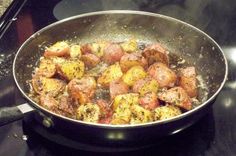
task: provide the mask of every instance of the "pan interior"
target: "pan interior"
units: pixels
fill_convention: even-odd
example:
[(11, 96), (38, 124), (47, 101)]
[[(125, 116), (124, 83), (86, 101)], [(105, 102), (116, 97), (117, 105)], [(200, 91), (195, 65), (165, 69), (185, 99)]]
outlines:
[(203, 102), (213, 95), (219, 88), (224, 80), (226, 71), (225, 62), (223, 55), (220, 49), (213, 40), (209, 39), (207, 35), (187, 24), (161, 15), (151, 16), (144, 14), (120, 13), (105, 13), (103, 14), (96, 14), (88, 16), (76, 17), (63, 21), (51, 25), (36, 33), (24, 43), (18, 52), (14, 63), (15, 77), (20, 88), (25, 94), (29, 93), (30, 85), (26, 81), (31, 79), (35, 65), (39, 59), (43, 52), (45, 47), (58, 41), (64, 40), (68, 40), (72, 42), (81, 43), (95, 42), (100, 40), (123, 41), (134, 38), (143, 43), (150, 43), (159, 42), (166, 47), (171, 54), (181, 57), (191, 64), (195, 66), (197, 73), (205, 86), (201, 86), (199, 92), (199, 100)]

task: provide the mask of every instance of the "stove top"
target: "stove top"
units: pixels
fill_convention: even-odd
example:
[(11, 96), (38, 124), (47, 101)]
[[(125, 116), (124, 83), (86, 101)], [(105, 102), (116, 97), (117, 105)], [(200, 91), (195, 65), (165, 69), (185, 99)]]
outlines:
[[(118, 9), (147, 11), (167, 15), (187, 22), (199, 28), (207, 33), (219, 43), (227, 57), (229, 65), (229, 71), (228, 80), (216, 100), (208, 114), (192, 126), (181, 132), (161, 139), (155, 144), (135, 149), (128, 149), (121, 154), (134, 155), (173, 155), (178, 156), (187, 155), (192, 156), (205, 155), (209, 156), (214, 155), (236, 155), (236, 98), (235, 94), (236, 90), (236, 16), (236, 3), (232, 0), (227, 0), (223, 1), (219, 0), (148, 0), (122, 0), (118, 1), (114, 0), (32, 0), (15, 0), (11, 6), (1, 18), (0, 39), (0, 100), (1, 106), (10, 106), (20, 104), (24, 102), (14, 83), (11, 68), (14, 55), (20, 46), (31, 34), (47, 25), (70, 16), (93, 11)], [(62, 145), (63, 138), (58, 137), (58, 143), (53, 143), (53, 141), (47, 138), (48, 133), (40, 131), (40, 127), (36, 128), (29, 122), (24, 122), (29, 116), (25, 120), (18, 121), (11, 124), (0, 127), (0, 155), (15, 156), (31, 156), (42, 155), (46, 156), (73, 155), (85, 154), (90, 155), (104, 155), (104, 153), (114, 153), (114, 149), (103, 148), (80, 145), (76, 150)], [(87, 150), (94, 150), (92, 152)]]

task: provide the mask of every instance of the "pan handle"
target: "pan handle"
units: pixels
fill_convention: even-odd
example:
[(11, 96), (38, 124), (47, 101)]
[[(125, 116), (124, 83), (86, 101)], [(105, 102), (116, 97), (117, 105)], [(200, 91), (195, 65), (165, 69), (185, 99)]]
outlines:
[(12, 122), (23, 118), (24, 116), (24, 114), (35, 111), (36, 110), (27, 103), (24, 104), (22, 104), (18, 106), (10, 107), (4, 107), (0, 108), (0, 126), (3, 126), (4, 125)]

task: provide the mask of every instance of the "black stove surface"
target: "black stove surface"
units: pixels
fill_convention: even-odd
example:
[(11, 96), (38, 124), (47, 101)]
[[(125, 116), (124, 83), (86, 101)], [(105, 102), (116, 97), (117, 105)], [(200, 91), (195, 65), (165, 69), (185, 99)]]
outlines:
[[(228, 80), (216, 100), (212, 108), (207, 115), (195, 124), (187, 129), (174, 135), (158, 140), (156, 144), (135, 149), (129, 149), (121, 154), (127, 155), (170, 155), (181, 156), (185, 155), (194, 156), (205, 155), (210, 156), (217, 155), (232, 156), (236, 155), (236, 71), (236, 3), (232, 0), (227, 0), (223, 1), (219, 0), (127, 0), (61, 0), (27, 0), (15, 0), (11, 9), (8, 9), (9, 14), (4, 16), (4, 24), (1, 28), (0, 32), (4, 33), (0, 39), (0, 102), (1, 106), (10, 106), (20, 104), (24, 102), (19, 93), (12, 77), (12, 61), (17, 50), (20, 46), (31, 34), (47, 25), (64, 18), (87, 12), (103, 10), (119, 9), (140, 10), (163, 14), (174, 17), (189, 23), (199, 28), (207, 33), (219, 43), (227, 57), (229, 65), (229, 71)], [(29, 122), (18, 121), (0, 128), (0, 155), (11, 156), (37, 156), (82, 155), (104, 155), (101, 148), (97, 147), (89, 147), (90, 150), (94, 148), (94, 152), (88, 152), (85, 145), (78, 149), (73, 149), (61, 145), (62, 138), (56, 141), (46, 139), (48, 134), (44, 132), (45, 136), (39, 135), (40, 127), (36, 128)], [(116, 153), (112, 150), (105, 148), (104, 153), (117, 155), (122, 153)]]

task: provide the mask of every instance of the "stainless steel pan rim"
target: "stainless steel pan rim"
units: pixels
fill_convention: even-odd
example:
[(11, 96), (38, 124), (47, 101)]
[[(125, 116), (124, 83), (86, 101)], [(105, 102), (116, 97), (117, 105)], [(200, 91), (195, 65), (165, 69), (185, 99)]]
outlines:
[[(67, 18), (57, 22), (51, 24), (43, 28), (35, 33), (23, 43), (17, 52), (13, 62), (13, 76), (16, 84), (20, 91), (26, 99), (30, 101), (30, 104), (34, 107), (47, 113), (62, 119), (72, 122), (86, 125), (87, 126), (94, 126), (102, 128), (108, 128), (112, 129), (121, 128), (130, 128), (147, 127), (149, 126), (165, 124), (171, 122), (184, 118), (198, 111), (203, 108), (212, 101), (217, 95), (220, 91), (224, 85), (227, 79), (228, 71), (228, 64), (225, 56), (222, 49), (220, 47), (211, 37), (204, 32), (197, 28), (187, 23), (177, 19), (167, 16), (159, 14), (141, 11), (121, 10), (109, 10), (107, 11), (100, 11), (82, 14)], [(102, 124), (86, 122), (69, 118), (55, 113), (48, 110), (38, 104), (31, 99), (21, 88), (17, 81), (16, 76), (15, 66), (18, 55), (23, 47), (36, 37), (42, 32), (54, 26), (64, 22), (83, 17), (87, 17), (95, 15), (105, 15), (108, 14), (132, 14), (150, 16), (156, 17), (160, 17), (174, 22), (181, 23), (188, 26), (197, 31), (205, 36), (215, 44), (220, 51), (223, 57), (225, 65), (225, 69), (224, 78), (217, 91), (206, 101), (195, 108), (182, 114), (172, 118), (164, 120), (145, 123), (141, 124), (129, 125), (114, 125)]]

